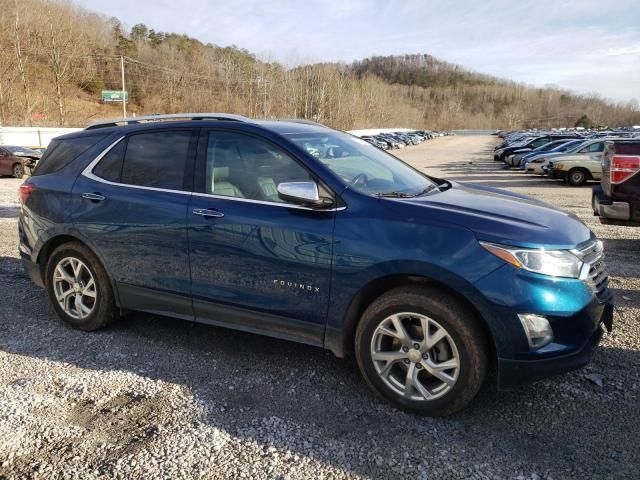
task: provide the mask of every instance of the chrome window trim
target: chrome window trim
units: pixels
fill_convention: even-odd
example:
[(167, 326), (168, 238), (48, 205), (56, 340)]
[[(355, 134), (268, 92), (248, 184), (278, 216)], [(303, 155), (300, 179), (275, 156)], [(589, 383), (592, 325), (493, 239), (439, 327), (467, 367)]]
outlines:
[(145, 186), (133, 185), (108, 181), (94, 174), (93, 170), (98, 163), (120, 142), (126, 137), (121, 136), (106, 148), (93, 160), (89, 164), (81, 173), (81, 175), (94, 181), (105, 184), (136, 189), (196, 196), (238, 201), (242, 202), (274, 206), (301, 210), (305, 210), (323, 212), (332, 212), (345, 210), (346, 206), (339, 207), (328, 209), (318, 209), (285, 203), (265, 201), (244, 198), (202, 193)]
[(332, 212), (345, 210), (346, 206), (337, 207), (328, 209), (314, 208), (307, 207), (286, 203), (274, 202), (250, 199), (240, 197), (236, 197), (212, 194), (193, 192), (192, 195), (200, 197), (221, 199), (242, 202), (266, 205), (310, 211), (325, 212)]

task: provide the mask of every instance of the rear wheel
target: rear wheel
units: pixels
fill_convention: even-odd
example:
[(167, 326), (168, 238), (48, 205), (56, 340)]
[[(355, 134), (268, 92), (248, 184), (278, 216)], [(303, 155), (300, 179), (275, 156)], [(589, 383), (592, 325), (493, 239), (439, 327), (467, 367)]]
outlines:
[(567, 181), (569, 185), (576, 186), (580, 186), (586, 183), (589, 177), (588, 172), (583, 169), (577, 168), (569, 171), (566, 176)]
[(72, 242), (58, 247), (51, 255), (47, 263), (46, 274), (46, 286), (50, 300), (58, 316), (66, 323), (75, 328), (83, 330), (95, 330), (106, 326), (118, 318), (118, 311), (109, 279), (104, 269), (96, 256), (85, 246), (77, 242)]
[(12, 170), (12, 176), (19, 179), (23, 177), (24, 173), (24, 168), (22, 164), (21, 163), (17, 163), (13, 165)]
[(393, 290), (378, 299), (369, 306), (363, 315), (357, 329), (355, 344), (356, 356), (362, 374), (372, 390), (401, 409), (430, 416), (444, 416), (462, 409), (473, 399), (483, 382), (487, 367), (487, 343), (483, 332), (473, 315), (454, 299), (440, 289), (407, 287)]

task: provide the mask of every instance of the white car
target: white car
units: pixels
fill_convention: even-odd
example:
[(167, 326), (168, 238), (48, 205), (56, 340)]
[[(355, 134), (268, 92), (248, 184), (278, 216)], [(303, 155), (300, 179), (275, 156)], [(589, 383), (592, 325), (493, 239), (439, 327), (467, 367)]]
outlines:
[(549, 161), (560, 161), (566, 158), (579, 158), (602, 152), (604, 148), (604, 141), (614, 138), (612, 137), (603, 137), (605, 138), (600, 138), (588, 140), (582, 143), (575, 148), (569, 151), (561, 153), (550, 153), (550, 154), (535, 158), (527, 163), (525, 170), (528, 173), (538, 174), (543, 175), (547, 174), (546, 168), (548, 167)]
[(543, 170), (547, 167), (550, 160), (554, 159), (554, 157), (562, 155), (563, 154), (553, 154), (547, 156), (535, 158), (527, 163), (525, 169), (526, 173), (530, 173), (543, 175), (547, 173)]

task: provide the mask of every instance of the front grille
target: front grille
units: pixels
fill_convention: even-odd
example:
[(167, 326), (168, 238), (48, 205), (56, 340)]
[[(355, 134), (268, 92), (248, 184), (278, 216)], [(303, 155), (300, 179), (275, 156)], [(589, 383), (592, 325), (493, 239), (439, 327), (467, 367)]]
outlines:
[(600, 299), (606, 295), (609, 279), (604, 261), (601, 259), (591, 265), (589, 269), (586, 281), (589, 286), (599, 299)]
[(582, 259), (584, 263), (581, 278), (586, 283), (596, 296), (599, 301), (605, 301), (609, 295), (608, 288), (609, 277), (606, 271), (606, 265), (604, 261), (604, 253), (602, 247), (602, 243), (596, 240), (593, 240), (575, 249), (574, 252), (578, 257)]

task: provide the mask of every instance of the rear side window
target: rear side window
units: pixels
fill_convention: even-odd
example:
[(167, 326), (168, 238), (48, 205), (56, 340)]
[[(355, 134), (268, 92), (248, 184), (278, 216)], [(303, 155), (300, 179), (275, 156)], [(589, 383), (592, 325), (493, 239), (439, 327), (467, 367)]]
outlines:
[(122, 170), (121, 183), (174, 190), (179, 190), (183, 189), (186, 167), (193, 131), (164, 131), (158, 132), (137, 134), (129, 137)]
[(41, 159), (38, 163), (33, 175), (43, 175), (56, 172), (63, 168), (106, 137), (106, 134), (85, 136), (70, 139), (54, 140), (50, 143)]
[(107, 181), (119, 183), (120, 182), (126, 143), (126, 141), (121, 141), (115, 146), (104, 156), (93, 170), (93, 174)]

